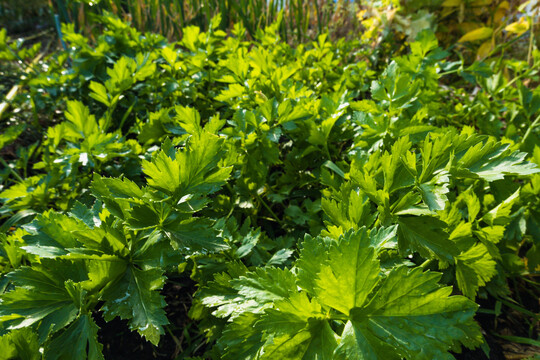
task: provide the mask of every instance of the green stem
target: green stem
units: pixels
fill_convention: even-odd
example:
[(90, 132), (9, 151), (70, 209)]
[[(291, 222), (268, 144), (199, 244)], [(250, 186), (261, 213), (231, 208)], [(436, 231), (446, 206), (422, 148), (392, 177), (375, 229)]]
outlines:
[(425, 261), (420, 265), (419, 266), (419, 267), (425, 270), (434, 260), (435, 259), (429, 259)]
[(328, 145), (328, 141), (326, 141), (324, 145), (324, 148), (325, 154), (328, 158), (329, 161), (333, 161), (332, 160), (329, 150)]
[[(32, 63), (32, 65), (30, 65), (25, 62), (24, 59), (19, 56), (17, 52), (10, 47), (8, 46), (7, 48), (10, 52), (12, 55), (16, 57), (18, 61), (16, 62), (19, 67), (22, 71), (27, 72), (27, 73), (31, 71), (36, 75), (40, 75), (39, 74), (32, 66), (34, 64), (35, 60)], [(41, 54), (35, 59), (39, 59), (43, 56)]]
[(336, 314), (332, 315), (328, 315), (328, 318), (332, 320), (337, 320), (348, 321), (349, 319), (349, 317), (347, 315), (343, 314)]
[(520, 143), (521, 145), (525, 144), (528, 138), (532, 133), (532, 130), (539, 124), (540, 120), (540, 114), (529, 127), (526, 132)]
[(260, 194), (256, 194), (257, 198), (260, 202), (270, 213), (275, 220), (277, 222), (281, 225), (283, 226), (283, 224), (281, 220), (279, 218), (274, 212), (271, 208), (259, 195)]
[(535, 22), (532, 16), (528, 16), (527, 19), (529, 23), (530, 27), (529, 45), (528, 50), (527, 59), (527, 63), (531, 65), (532, 67), (532, 61), (531, 63), (533, 47), (534, 39), (534, 28)]
[(0, 163), (5, 167), (16, 177), (18, 181), (23, 182), (24, 182), (24, 179), (11, 167), (9, 165), (1, 156), (0, 159)]
[(169, 326), (167, 325), (164, 326), (169, 335), (173, 340), (178, 348), (179, 348), (180, 352), (183, 351), (182, 344), (180, 340), (173, 334)]
[(529, 75), (533, 70), (533, 68), (529, 68), (529, 69), (518, 76), (515, 77), (510, 81), (500, 90), (501, 92), (512, 85), (517, 81)]
[(440, 77), (455, 73), (456, 73), (463, 70), (461, 66), (460, 68), (453, 70), (452, 70), (438, 74), (439, 76)]

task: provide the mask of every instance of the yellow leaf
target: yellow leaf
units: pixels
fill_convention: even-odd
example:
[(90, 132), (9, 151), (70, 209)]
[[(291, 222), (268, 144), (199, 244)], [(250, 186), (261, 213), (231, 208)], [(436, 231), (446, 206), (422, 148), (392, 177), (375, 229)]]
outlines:
[(503, 1), (497, 8), (497, 9), (493, 17), (493, 20), (495, 24), (501, 24), (501, 23), (503, 19), (506, 15), (510, 6), (508, 2), (509, 1)]
[(482, 27), (477, 29), (476, 29), (467, 33), (458, 40), (458, 42), (474, 41), (487, 39), (488, 38), (493, 34), (493, 29), (489, 27)]
[(489, 40), (486, 41), (478, 48), (477, 53), (477, 59), (481, 60), (487, 57), (492, 50), (493, 48), (493, 43), (490, 38)]
[(365, 13), (366, 15), (367, 10), (361, 10), (357, 13), (356, 17), (357, 15), (357, 19), (361, 21), (364, 17)]
[(504, 9), (508, 10), (510, 7), (510, 5), (508, 1), (504, 1), (499, 4), (498, 9)]
[(473, 7), (486, 6), (491, 4), (492, 2), (492, 0), (477, 0), (473, 2), (471, 4)]
[(505, 27), (505, 30), (511, 33), (515, 34), (520, 35), (527, 31), (529, 28), (529, 24), (523, 16), (519, 21), (512, 23)]
[(461, 5), (462, 1), (463, 0), (446, 0), (440, 5), (443, 7), (457, 7)]

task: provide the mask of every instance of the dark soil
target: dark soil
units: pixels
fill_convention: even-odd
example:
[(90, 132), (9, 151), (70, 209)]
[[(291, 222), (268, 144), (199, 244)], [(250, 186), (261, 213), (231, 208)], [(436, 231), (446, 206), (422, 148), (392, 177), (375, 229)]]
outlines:
[(158, 348), (145, 340), (136, 332), (129, 331), (127, 321), (117, 318), (107, 323), (98, 311), (93, 315), (100, 330), (98, 334), (99, 340), (103, 345), (103, 353), (106, 360), (130, 360), (179, 359), (185, 356), (192, 356), (201, 355), (204, 349), (198, 348), (188, 340), (200, 336), (195, 324), (187, 315), (192, 301), (192, 295), (195, 291), (195, 283), (187, 277), (170, 280), (166, 283), (162, 292), (168, 305), (165, 309), (170, 323), (167, 327), (169, 331), (162, 335)]
[[(537, 339), (540, 332), (540, 322), (530, 316), (505, 305), (503, 305), (499, 316), (482, 312), (477, 312), (476, 319), (482, 328), (483, 335), (489, 347), (489, 358), (481, 348), (473, 350), (466, 349), (460, 354), (453, 354), (457, 360), (512, 360), (531, 359), (535, 356), (540, 356), (540, 348), (530, 345), (510, 341), (498, 336), (510, 336)], [(540, 313), (540, 305), (538, 289), (532, 287), (527, 283), (520, 279), (516, 279), (513, 283), (512, 287), (513, 291), (512, 298), (519, 300), (519, 306), (527, 310), (536, 314)], [(494, 309), (496, 300), (491, 297), (487, 300), (476, 299), (477, 303), (484, 309)]]

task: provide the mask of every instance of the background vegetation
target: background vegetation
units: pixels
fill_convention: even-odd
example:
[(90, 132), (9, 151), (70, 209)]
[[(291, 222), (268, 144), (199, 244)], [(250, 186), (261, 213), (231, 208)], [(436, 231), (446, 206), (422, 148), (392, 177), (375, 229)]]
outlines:
[[(80, 358), (176, 358), (312, 358), (316, 353), (329, 358), (349, 358), (363, 351), (374, 358), (536, 358), (539, 351), (540, 239), (540, 66), (538, 1), (445, 0), (437, 1), (220, 1), (178, 0), (4, 1), (0, 8), (0, 140), (0, 358), (60, 358), (80, 353)], [(365, 320), (371, 315), (392, 318), (394, 310), (424, 308), (427, 313), (400, 313), (410, 321), (379, 320), (388, 331), (382, 333)], [(392, 303), (391, 282), (400, 282), (405, 290), (400, 303)]]

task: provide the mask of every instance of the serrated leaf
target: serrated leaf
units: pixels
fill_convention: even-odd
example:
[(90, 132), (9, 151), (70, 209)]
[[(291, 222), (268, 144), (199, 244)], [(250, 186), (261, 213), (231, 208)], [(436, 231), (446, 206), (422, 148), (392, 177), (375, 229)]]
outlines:
[(450, 240), (448, 233), (444, 230), (447, 225), (442, 221), (430, 216), (399, 216), (398, 221), (399, 247), (401, 252), (406, 253), (411, 250), (419, 252), (423, 257), (428, 258), (435, 257), (450, 263), (454, 263), (454, 257), (458, 255), (459, 251), (455, 243)]
[(28, 233), (24, 238), (27, 245), (22, 248), (32, 254), (38, 255), (43, 258), (53, 258), (69, 255), (69, 248), (75, 248), (81, 245), (75, 233), (77, 231), (88, 231), (89, 229), (83, 222), (75, 218), (61, 214), (52, 212), (48, 212), (37, 216), (32, 223), (26, 226)]
[(111, 105), (107, 90), (107, 88), (102, 84), (94, 81), (90, 81), (89, 88), (91, 91), (89, 95), (89, 96), (105, 105), (105, 106), (109, 107)]
[(101, 220), (99, 218), (99, 213), (90, 209), (78, 201), (76, 201), (69, 214), (71, 216), (83, 222), (87, 226), (91, 229), (101, 224)]
[(479, 142), (467, 150), (458, 160), (455, 166), (450, 170), (454, 175), (459, 177), (480, 178), (490, 181), (501, 180), (506, 175), (528, 175), (540, 172), (540, 169), (534, 164), (525, 161), (527, 154), (519, 151), (510, 151), (507, 144), (503, 144), (490, 140), (485, 143)]
[(368, 197), (362, 192), (353, 190), (348, 186), (343, 186), (338, 194), (335, 196), (340, 198), (336, 200), (328, 198), (323, 198), (321, 201), (321, 207), (325, 213), (331, 220), (331, 224), (341, 227), (343, 231), (349, 230), (350, 228), (357, 229), (363, 226), (370, 226), (375, 219), (374, 214), (370, 213), (371, 207)]
[(148, 177), (148, 185), (173, 196), (178, 200), (188, 194), (198, 193), (209, 194), (218, 190), (229, 176), (231, 168), (223, 168), (217, 165), (224, 155), (221, 139), (215, 135), (205, 132), (198, 135), (193, 135), (188, 146), (187, 150), (175, 152), (172, 157), (162, 150), (149, 161), (143, 161), (143, 170)]
[(141, 205), (135, 205), (131, 210), (129, 219), (127, 220), (130, 229), (137, 230), (143, 230), (148, 228), (157, 227), (161, 222), (160, 216), (156, 212), (149, 204), (145, 204)]
[[(366, 230), (362, 228), (365, 239), (361, 237), (352, 238), (342, 237), (331, 247), (327, 257), (316, 276), (314, 292), (308, 296), (307, 292), (299, 291), (283, 293), (286, 297), (275, 300), (261, 313), (246, 314), (235, 319), (228, 329), (220, 342), (229, 344), (230, 355), (249, 351), (248, 358), (312, 359), (317, 358), (352, 359), (453, 359), (449, 351), (458, 351), (462, 344), (471, 348), (480, 344), (482, 340), (480, 329), (473, 319), (477, 305), (463, 296), (451, 296), (451, 287), (440, 287), (438, 283), (442, 274), (422, 271), (421, 267), (411, 270), (404, 266), (394, 268), (383, 278), (374, 250), (370, 246)], [(311, 248), (313, 242), (308, 238), (303, 255), (303, 264), (311, 266), (322, 257)], [(337, 337), (326, 319), (331, 319), (338, 324), (346, 321), (338, 346)], [(233, 341), (232, 329), (242, 333), (250, 342)], [(314, 341), (319, 337), (324, 337), (324, 348)], [(260, 299), (272, 300), (263, 294)], [(336, 280), (348, 285), (342, 287)], [(258, 296), (254, 295), (252, 300), (258, 301)]]
[(232, 288), (231, 284), (232, 276), (241, 276), (248, 272), (244, 264), (232, 263), (233, 272), (225, 273), (215, 275), (214, 280), (197, 292), (197, 297), (201, 299), (202, 304), (208, 307), (214, 307), (218, 308), (212, 314), (217, 317), (222, 318), (230, 318), (229, 321), (235, 321), (236, 317), (241, 317), (247, 313), (261, 313), (266, 304), (261, 305), (256, 301), (247, 299)]
[(368, 305), (363, 309), (358, 309), (351, 312), (352, 319), (360, 323), (355, 330), (370, 334), (371, 338), (376, 337), (378, 341), (393, 346), (392, 353), (408, 359), (452, 359), (451, 355), (447, 351), (451, 349), (455, 350), (459, 342), (469, 346), (477, 346), (483, 339), (478, 325), (474, 323), (473, 318), (477, 305), (464, 297), (449, 296), (453, 290), (449, 287), (441, 288), (438, 284), (441, 274), (436, 273), (424, 272), (419, 268), (410, 270), (402, 266), (391, 271), (378, 289)]
[(377, 285), (379, 278), (380, 267), (373, 248), (365, 246), (370, 240), (365, 228), (362, 229), (350, 237), (344, 237), (340, 240), (339, 245), (335, 245), (330, 248), (329, 255), (329, 262), (321, 267), (318, 277), (315, 281), (315, 292), (322, 303), (333, 308), (338, 310), (347, 315), (352, 308), (359, 307), (363, 305), (372, 289)]
[(144, 191), (136, 184), (132, 181), (126, 178), (121, 179), (119, 178), (106, 178), (96, 174), (92, 183), (92, 189), (94, 194), (104, 197), (110, 197), (120, 199), (136, 199), (144, 197)]
[(201, 118), (199, 113), (196, 109), (189, 107), (180, 106), (176, 106), (175, 110), (177, 114), (175, 119), (186, 132), (190, 134), (199, 134), (202, 130), (201, 123)]
[(281, 249), (274, 253), (271, 258), (267, 261), (266, 266), (277, 266), (282, 265), (293, 255), (294, 251), (289, 249)]
[(418, 33), (415, 41), (410, 44), (411, 53), (417, 54), (423, 58), (429, 52), (437, 48), (438, 46), (438, 41), (434, 33), (429, 29), (425, 29)]
[(458, 285), (464, 295), (474, 300), (476, 296), (478, 289), (486, 284), (491, 278), (497, 274), (496, 263), (490, 255), (485, 245), (481, 244), (477, 244), (465, 252), (459, 255), (456, 259), (456, 277)]
[(302, 288), (310, 293), (314, 293), (316, 277), (312, 274), (318, 274), (322, 265), (325, 263), (328, 258), (329, 243), (325, 243), (320, 237), (314, 238), (308, 235), (306, 235), (301, 245), (300, 255), (296, 263), (298, 280), (298, 285)]
[(239, 294), (249, 299), (256, 299), (260, 303), (265, 303), (287, 298), (289, 294), (296, 291), (296, 284), (294, 275), (287, 269), (281, 269), (268, 267), (263, 269), (259, 268), (237, 279), (231, 281), (232, 287), (236, 289)]
[(9, 291), (1, 296), (0, 311), (0, 317), (17, 315), (21, 317), (10, 322), (10, 328), (15, 329), (27, 327), (40, 322), (37, 328), (41, 344), (49, 334), (53, 333), (66, 326), (73, 321), (79, 312), (79, 308), (66, 288), (65, 281), (79, 282), (87, 280), (86, 272), (82, 264), (61, 260), (51, 260), (43, 259), (41, 264), (35, 264), (31, 267), (23, 267), (6, 275), (16, 286), (15, 290)]
[(508, 224), (511, 220), (510, 216), (512, 208), (519, 198), (520, 190), (518, 189), (510, 196), (502, 202), (485, 214), (481, 219), (491, 226), (498, 225), (504, 225)]
[[(257, 324), (257, 328), (264, 329), (272, 334), (262, 348), (261, 359), (310, 359), (306, 357), (306, 353), (317, 353), (316, 358), (328, 358), (337, 344), (334, 333), (323, 318), (320, 305), (308, 299), (306, 293), (294, 293), (287, 299), (276, 302), (275, 309), (267, 309)], [(330, 348), (320, 348), (321, 342)]]
[(225, 359), (241, 359), (252, 360), (257, 359), (260, 353), (260, 349), (264, 342), (261, 339), (262, 334), (259, 332), (253, 331), (255, 323), (258, 319), (258, 316), (250, 313), (245, 313), (233, 320), (224, 331), (222, 337), (218, 339), (217, 344), (222, 350), (222, 357)]
[(350, 320), (346, 324), (342, 333), (339, 345), (335, 350), (334, 359), (345, 360), (385, 359), (392, 360), (396, 359), (397, 360), (402, 358), (399, 355), (393, 352), (391, 346), (380, 341), (377, 337), (370, 333), (365, 323)]
[(98, 340), (98, 332), (99, 328), (89, 314), (84, 314), (76, 320), (65, 330), (59, 335), (53, 338), (48, 345), (44, 354), (45, 360), (87, 360), (85, 359), (94, 360), (104, 359), (102, 352), (103, 347)]
[(27, 124), (25, 123), (20, 123), (12, 125), (11, 125), (5, 129), (4, 129), (2, 134), (0, 134), (0, 150), (17, 139), (22, 132), (27, 128)]
[(84, 138), (100, 132), (99, 128), (94, 115), (91, 115), (89, 109), (82, 102), (78, 101), (67, 101), (67, 110), (65, 114), (67, 120), (69, 121), (66, 126), (78, 137)]
[(0, 360), (10, 360), (14, 359), (29, 360), (37, 360), (41, 359), (41, 354), (39, 351), (39, 346), (37, 334), (29, 328), (24, 328), (11, 331), (7, 334), (0, 337)]
[(163, 231), (170, 241), (173, 248), (178, 249), (184, 253), (200, 252), (201, 253), (216, 252), (229, 249), (229, 245), (224, 242), (222, 238), (218, 237), (216, 232), (212, 227), (212, 223), (208, 220), (204, 218), (193, 218), (174, 224), (170, 224), (163, 226)]
[(432, 178), (429, 182), (418, 185), (418, 189), (421, 195), (423, 200), (430, 210), (433, 211), (444, 210), (446, 202), (448, 200), (446, 195), (449, 191), (448, 187), (449, 185), (449, 177), (447, 171), (438, 171)]
[(163, 270), (159, 269), (140, 270), (130, 265), (125, 273), (114, 286), (109, 287), (103, 294), (103, 298), (106, 302), (101, 309), (104, 313), (106, 320), (109, 321), (118, 316), (122, 319), (127, 319), (131, 330), (135, 330), (153, 344), (157, 346), (161, 335), (164, 333), (163, 326), (168, 324), (164, 309), (166, 304), (163, 297), (158, 291), (162, 288), (164, 281), (163, 274)]
[(389, 249), (396, 248), (398, 243), (397, 238), (397, 233), (398, 225), (391, 225), (393, 226), (375, 228), (371, 230), (369, 234), (370, 236), (370, 246), (373, 246), (377, 251), (384, 248)]

